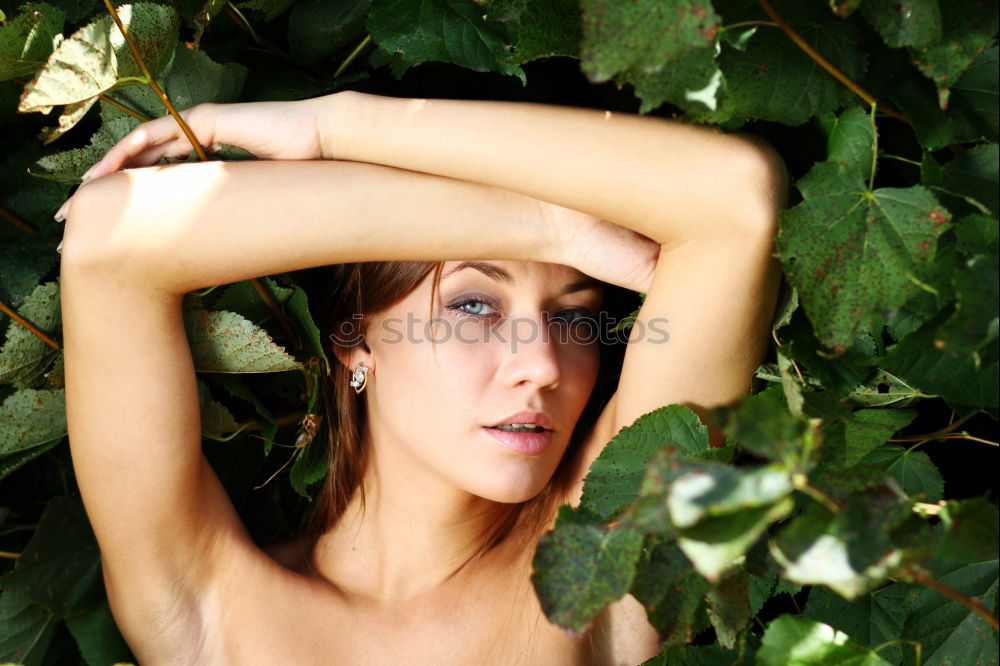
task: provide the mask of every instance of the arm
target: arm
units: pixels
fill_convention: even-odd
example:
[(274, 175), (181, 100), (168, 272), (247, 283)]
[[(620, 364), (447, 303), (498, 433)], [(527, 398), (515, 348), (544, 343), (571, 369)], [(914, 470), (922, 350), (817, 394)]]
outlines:
[(78, 482), (101, 548), (109, 595), (121, 629), (142, 661), (179, 660), (179, 645), (195, 651), (212, 629), (214, 601), (222, 571), (229, 577), (268, 564), (254, 547), (202, 453), (195, 375), (180, 313), (183, 292), (196, 287), (331, 262), (392, 257), (433, 259), (465, 255), (544, 258), (549, 247), (543, 206), (523, 197), (489, 187), (369, 165), (326, 162), (190, 164), (138, 170), (99, 179), (80, 188), (70, 204), (62, 260), (62, 300), (69, 437)]

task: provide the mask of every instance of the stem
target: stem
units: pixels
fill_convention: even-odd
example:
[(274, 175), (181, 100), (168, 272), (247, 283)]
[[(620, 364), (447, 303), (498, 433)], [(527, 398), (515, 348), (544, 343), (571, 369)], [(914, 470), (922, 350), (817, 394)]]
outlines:
[(804, 474), (798, 473), (793, 475), (793, 486), (816, 501), (822, 504), (832, 513), (840, 513), (840, 506), (821, 491), (810, 485), (807, 478)]
[(334, 73), (334, 78), (341, 76), (343, 73), (349, 66), (372, 41), (369, 33), (360, 43), (359, 43), (337, 68)]
[(911, 567), (905, 571), (918, 582), (943, 594), (981, 616), (990, 624), (995, 631), (1000, 630), (1000, 621), (978, 600), (965, 595), (951, 587), (932, 578), (921, 570), (915, 567)]
[(764, 26), (780, 28), (779, 24), (773, 21), (750, 20), (723, 26), (721, 27), (720, 31), (724, 31), (749, 26)]
[(12, 310), (8, 305), (0, 301), (0, 311), (8, 315), (16, 322), (57, 351), (60, 348), (57, 342), (39, 329), (33, 324), (25, 319), (20, 315)]
[(146, 81), (178, 124), (191, 143), (200, 161), (207, 161), (207, 155), (188, 125), (181, 117), (167, 96), (157, 83), (147, 66), (121, 20), (111, 0), (104, 0), (105, 5), (122, 34), (134, 57), (146, 77)]
[(20, 553), (16, 553), (4, 551), (0, 551), (0, 558), (13, 559), (18, 559), (21, 555)]
[(295, 349), (301, 348), (301, 344), (291, 324), (271, 294), (267, 286), (258, 278), (253, 278), (250, 282), (269, 310), (270, 310), (277, 320), (284, 333), (293, 344)]
[(878, 151), (878, 129), (875, 121), (875, 117), (877, 106), (874, 102), (871, 106), (870, 118), (873, 131), (873, 141), (872, 150), (873, 154), (869, 182), (868, 187), (869, 191), (873, 191), (874, 187), (874, 181), (877, 167)]
[(16, 228), (20, 231), (27, 234), (34, 234), (39, 233), (37, 229), (27, 222), (21, 219), (12, 213), (1, 207), (0, 208), (0, 217), (8, 221)]
[(317, 68), (299, 63), (286, 51), (264, 37), (258, 35), (244, 15), (235, 7), (230, 2), (223, 7), (226, 15), (252, 38), (254, 42), (268, 51), (293, 65), (308, 72), (312, 75), (324, 79), (329, 74)]
[(922, 166), (921, 162), (895, 155), (886, 153), (883, 153), (879, 156), (882, 158), (891, 159), (899, 161), (919, 167)]
[(100, 100), (113, 106), (123, 112), (137, 119), (141, 122), (146, 122), (151, 119), (137, 111), (106, 95), (103, 94), (99, 96)]
[(909, 644), (913, 646), (916, 652), (915, 661), (915, 666), (921, 666), (922, 660), (922, 644), (918, 641), (910, 639), (894, 639), (881, 644), (873, 649), (877, 653), (889, 647), (900, 644)]
[(886, 114), (908, 123), (908, 119), (900, 112), (885, 103), (880, 101), (861, 87), (837, 68), (820, 54), (807, 42), (777, 13), (768, 0), (757, 0), (764, 10), (792, 40), (797, 45), (811, 58), (824, 69), (870, 105), (878, 105)]
[(942, 436), (952, 432), (967, 421), (971, 417), (964, 417), (936, 431), (930, 433), (890, 439), (889, 442), (906, 442), (938, 439)]

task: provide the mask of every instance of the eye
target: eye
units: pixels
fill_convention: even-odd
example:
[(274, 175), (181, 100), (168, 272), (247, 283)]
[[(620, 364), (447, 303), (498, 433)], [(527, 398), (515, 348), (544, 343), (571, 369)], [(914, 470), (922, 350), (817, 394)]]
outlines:
[(562, 310), (552, 317), (551, 321), (571, 324), (577, 324), (583, 321), (592, 320), (595, 318), (593, 311), (584, 307), (578, 308), (570, 308)]
[(458, 314), (479, 317), (489, 317), (498, 314), (498, 307), (494, 303), (482, 298), (467, 298), (449, 305), (447, 308), (458, 313)]

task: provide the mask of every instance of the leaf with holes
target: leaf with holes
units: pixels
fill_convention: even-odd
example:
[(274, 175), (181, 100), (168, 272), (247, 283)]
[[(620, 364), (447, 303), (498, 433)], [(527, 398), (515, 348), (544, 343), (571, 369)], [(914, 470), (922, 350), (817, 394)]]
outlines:
[[(0, 384), (11, 384), (17, 388), (28, 388), (36, 384), (38, 379), (48, 370), (58, 352), (36, 335), (12, 320), (7, 329), (5, 341), (0, 350)], [(61, 310), (59, 306), (59, 288), (56, 282), (38, 286), (25, 300), (18, 312), (21, 316), (47, 334), (52, 335), (61, 322)]]

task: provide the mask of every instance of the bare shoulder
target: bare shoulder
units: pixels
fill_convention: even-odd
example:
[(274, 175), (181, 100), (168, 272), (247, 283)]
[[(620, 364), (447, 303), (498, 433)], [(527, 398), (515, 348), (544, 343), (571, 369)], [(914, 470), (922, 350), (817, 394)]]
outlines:
[(648, 621), (645, 609), (633, 596), (627, 595), (621, 599), (611, 604), (599, 615), (591, 629), (592, 638), (602, 664), (635, 666), (657, 655), (661, 649), (658, 633)]

